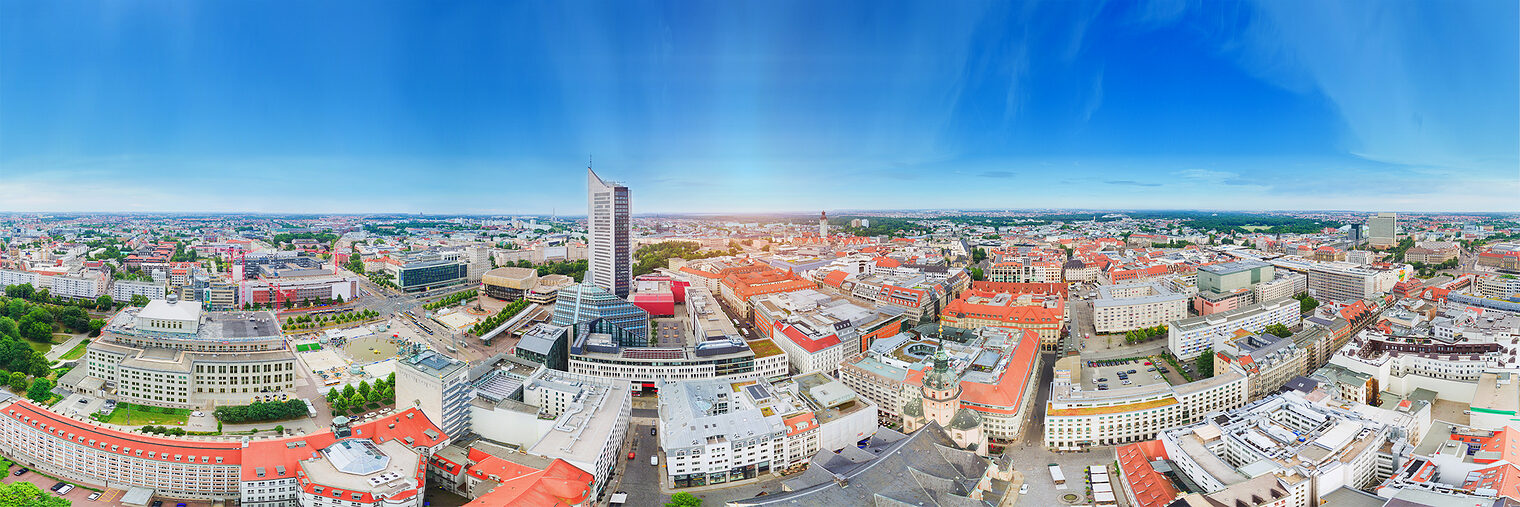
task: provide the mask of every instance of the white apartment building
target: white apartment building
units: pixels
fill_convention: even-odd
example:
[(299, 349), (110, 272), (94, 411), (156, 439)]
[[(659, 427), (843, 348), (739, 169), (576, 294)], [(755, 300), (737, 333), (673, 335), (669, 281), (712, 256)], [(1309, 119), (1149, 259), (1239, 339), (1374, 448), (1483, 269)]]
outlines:
[(1302, 323), (1299, 302), (1290, 298), (1251, 305), (1246, 307), (1195, 317), (1178, 320), (1168, 325), (1168, 348), (1178, 360), (1194, 359), (1205, 350), (1217, 347), (1221, 342), (1234, 336), (1235, 332), (1242, 330), (1255, 334), (1272, 324), (1281, 324), (1290, 328), (1296, 328)]
[(1258, 284), (1253, 287), (1254, 295), (1253, 302), (1264, 302), (1287, 298), (1307, 292), (1308, 288), (1307, 276), (1301, 273), (1284, 271), (1271, 281)]
[(817, 372), (775, 381), (734, 381), (721, 379), (661, 383), (658, 432), (669, 482), (679, 488), (738, 482), (806, 465), (820, 450), (837, 451), (873, 435), (877, 426), (876, 404), (858, 396), (841, 382)]
[(111, 284), (110, 293), (113, 300), (119, 303), (129, 302), (135, 296), (140, 295), (150, 300), (161, 300), (166, 298), (166, 287), (165, 283), (132, 281), (115, 281)]
[(14, 270), (0, 270), (0, 287), (5, 287), (16, 285), (31, 284), (34, 289), (47, 287), (50, 285), (52, 276), (44, 276), (34, 272)]
[(1072, 356), (1058, 360), (1045, 417), (1045, 446), (1057, 450), (1078, 450), (1093, 446), (1117, 445), (1155, 439), (1161, 431), (1201, 420), (1207, 413), (1232, 409), (1244, 405), (1247, 400), (1247, 378), (1236, 368), (1214, 377), (1171, 387), (1165, 382), (1104, 390), (1095, 390), (1081, 387), (1081, 378), (1085, 375), (1080, 357)]
[(1392, 460), (1379, 455), (1389, 441), (1403, 442), (1403, 437), (1394, 438), (1390, 426), (1354, 411), (1308, 401), (1298, 391), (1289, 391), (1207, 419), (1198, 424), (1164, 431), (1159, 437), (1176, 469), (1209, 494), (1238, 488), (1261, 475), (1308, 480), (1295, 480), (1284, 505), (1296, 507), (1315, 507), (1319, 496), (1342, 487), (1365, 489), (1387, 477), (1392, 472)]
[(1187, 316), (1188, 295), (1173, 290), (1164, 284), (1153, 282), (1099, 286), (1099, 298), (1093, 302), (1093, 320), (1097, 333), (1114, 333), (1161, 325)]
[(97, 271), (87, 271), (78, 276), (54, 276), (50, 290), (53, 296), (79, 300), (94, 299), (105, 293), (106, 281), (104, 274)]

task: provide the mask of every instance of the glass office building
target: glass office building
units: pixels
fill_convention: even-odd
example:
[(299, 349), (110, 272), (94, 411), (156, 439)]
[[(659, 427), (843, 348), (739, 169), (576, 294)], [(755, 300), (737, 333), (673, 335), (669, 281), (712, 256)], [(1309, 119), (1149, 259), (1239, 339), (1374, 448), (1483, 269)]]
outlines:
[(397, 272), (396, 285), (407, 291), (421, 291), (465, 283), (468, 275), (468, 268), (465, 262), (457, 260), (444, 260), (440, 259), (414, 262), (410, 262), (400, 267)]
[(650, 345), (649, 316), (646, 311), (618, 297), (605, 289), (592, 284), (582, 283), (560, 289), (555, 304), (552, 323), (558, 326), (568, 326), (599, 319), (624, 331), (614, 334), (619, 345), (641, 347)]

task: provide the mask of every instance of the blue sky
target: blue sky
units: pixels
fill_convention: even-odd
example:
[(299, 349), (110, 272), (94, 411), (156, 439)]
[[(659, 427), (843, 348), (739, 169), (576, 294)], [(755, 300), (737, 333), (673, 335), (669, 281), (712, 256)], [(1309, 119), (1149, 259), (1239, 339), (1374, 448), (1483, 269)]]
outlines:
[(730, 212), (908, 208), (1198, 208), (1205, 209), (1520, 210), (1520, 13), (1515, 1), (1341, 2), (1267, 0), (1260, 2), (397, 2), (0, 2), (0, 210), (513, 213), (584, 213), (584, 166), (590, 153), (599, 173), (633, 186), (635, 212)]

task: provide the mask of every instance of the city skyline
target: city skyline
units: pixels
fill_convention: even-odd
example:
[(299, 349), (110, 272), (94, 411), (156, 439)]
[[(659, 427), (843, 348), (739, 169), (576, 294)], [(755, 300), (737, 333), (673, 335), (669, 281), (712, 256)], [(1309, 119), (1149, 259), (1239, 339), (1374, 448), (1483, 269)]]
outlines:
[(578, 210), (583, 190), (578, 172), (587, 159), (641, 193), (637, 214), (803, 212), (819, 209), (1104, 209), (1513, 211), (1520, 184), (1520, 103), (1517, 99), (1517, 8), (1513, 3), (1349, 4), (1238, 2), (1189, 5), (1071, 2), (1015, 8), (997, 3), (889, 8), (865, 4), (784, 4), (672, 7), (463, 4), (448, 10), (362, 9), (354, 3), (272, 9), (220, 4), (168, 4), (130, 8), (56, 4), (0, 8), (9, 21), (0, 39), (0, 211), (537, 214)]

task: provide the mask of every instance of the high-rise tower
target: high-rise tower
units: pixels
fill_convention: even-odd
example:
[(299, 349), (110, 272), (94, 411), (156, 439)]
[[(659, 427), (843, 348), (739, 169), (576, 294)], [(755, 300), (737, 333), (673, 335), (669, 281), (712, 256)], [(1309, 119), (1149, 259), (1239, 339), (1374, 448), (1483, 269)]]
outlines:
[(1397, 244), (1397, 214), (1392, 212), (1379, 212), (1368, 220), (1368, 235), (1370, 244), (1375, 247), (1391, 247)]
[(818, 230), (820, 238), (829, 236), (827, 232), (828, 224), (826, 216), (826, 212), (821, 212), (818, 224)]
[(621, 184), (602, 180), (588, 167), (588, 267), (585, 281), (603, 288), (621, 298), (627, 298), (630, 293), (632, 271), (630, 241), (631, 205), (629, 188)]

